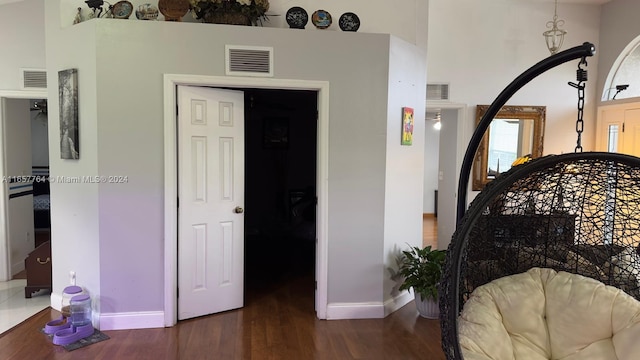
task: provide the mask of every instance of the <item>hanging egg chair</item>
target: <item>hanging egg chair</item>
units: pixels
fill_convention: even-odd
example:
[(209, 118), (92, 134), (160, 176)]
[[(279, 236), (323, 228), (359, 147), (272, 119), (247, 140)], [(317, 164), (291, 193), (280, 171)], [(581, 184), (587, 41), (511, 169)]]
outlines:
[[(547, 58), (528, 70), (510, 84), (489, 107), (473, 135), (463, 161), (458, 190), (457, 225), (449, 247), (439, 293), (442, 346), (447, 359), (514, 359), (640, 359), (640, 300), (640, 256), (637, 251), (640, 240), (640, 158), (616, 153), (581, 152), (582, 108), (584, 104), (585, 59), (595, 53), (594, 45), (586, 43)], [(489, 183), (466, 208), (466, 194), (473, 157), (489, 124), (500, 109), (517, 90), (541, 73), (562, 63), (579, 58), (578, 84), (569, 83), (578, 89), (578, 139), (575, 153), (545, 156), (513, 167)]]

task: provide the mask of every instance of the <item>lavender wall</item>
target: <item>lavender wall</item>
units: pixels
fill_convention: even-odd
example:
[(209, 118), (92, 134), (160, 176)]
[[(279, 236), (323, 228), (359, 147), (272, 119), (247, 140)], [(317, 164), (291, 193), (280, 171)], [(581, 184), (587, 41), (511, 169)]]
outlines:
[[(99, 19), (61, 30), (50, 46), (68, 42), (67, 38), (95, 37), (94, 60), (90, 65), (75, 57), (88, 42), (83, 40), (77, 51), (60, 52), (49, 62), (52, 68), (78, 67), (80, 79), (90, 79), (93, 64), (95, 68), (93, 84), (80, 84), (84, 90), (80, 106), (89, 112), (81, 115), (95, 139), (85, 133), (80, 162), (52, 162), (52, 173), (57, 169), (91, 171), (94, 166), (100, 175), (127, 175), (129, 182), (122, 184), (100, 184), (85, 191), (90, 199), (97, 196), (97, 212), (88, 212), (98, 232), (89, 238), (69, 230), (64, 238), (57, 237), (53, 228), (54, 244), (58, 249), (68, 249), (70, 244), (85, 242), (100, 246), (76, 256), (94, 259), (91, 265), (85, 264), (79, 273), (89, 272), (99, 277), (100, 311), (103, 316), (118, 316), (124, 314), (157, 313), (163, 311), (164, 277), (163, 171), (162, 74), (169, 73), (223, 75), (225, 43), (274, 46), (276, 78), (326, 80), (331, 84), (330, 109), (329, 278), (329, 303), (382, 303), (383, 296), (380, 286), (370, 287), (372, 283), (381, 284), (381, 274), (367, 269), (379, 268), (382, 260), (383, 224), (371, 220), (384, 217), (385, 138), (388, 83), (389, 35), (332, 32), (298, 32), (285, 29), (262, 29), (196, 24), (127, 22)], [(75, 212), (69, 209), (83, 206), (82, 201), (59, 186), (57, 196), (69, 195), (66, 205), (68, 213), (52, 213), (56, 224), (68, 223)], [(69, 259), (69, 263), (55, 263), (56, 292), (71, 266), (80, 264), (80, 260)], [(424, 104), (409, 99), (407, 105), (417, 108)], [(354, 249), (359, 249), (356, 257), (342, 258)], [(58, 95), (50, 91), (53, 103)]]
[[(52, 307), (60, 309), (62, 289), (70, 283), (70, 271), (76, 272), (76, 284), (85, 287), (94, 300), (94, 314), (100, 314), (100, 246), (98, 196), (99, 184), (62, 181), (77, 177), (98, 175), (99, 169), (98, 148), (97, 106), (96, 65), (96, 22), (87, 22), (67, 31), (59, 28), (57, 4), (49, 1), (45, 3), (47, 42), (46, 41), (47, 63), (48, 100), (49, 143), (50, 175), (59, 180), (50, 184), (53, 282)], [(58, 71), (72, 68), (78, 69), (79, 111), (79, 152), (80, 156), (78, 160), (64, 160), (60, 158), (59, 114), (58, 83)]]

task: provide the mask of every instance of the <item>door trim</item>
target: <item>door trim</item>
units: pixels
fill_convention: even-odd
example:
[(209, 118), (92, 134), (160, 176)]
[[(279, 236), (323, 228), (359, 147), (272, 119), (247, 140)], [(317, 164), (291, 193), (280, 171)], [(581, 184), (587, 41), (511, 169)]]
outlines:
[[(457, 128), (455, 150), (455, 174), (447, 176), (456, 180), (453, 184), (453, 193), (446, 194), (440, 187), (440, 180), (438, 180), (439, 192), (439, 196), (453, 195), (454, 204), (458, 196), (457, 191), (457, 179), (459, 179), (461, 166), (466, 149), (470, 132), (467, 125), (466, 117), (468, 113), (466, 104), (450, 102), (432, 101), (427, 101), (426, 109), (432, 111), (436, 109), (443, 110), (457, 110), (457, 116), (455, 122)], [(447, 249), (456, 226), (456, 219), (455, 206), (451, 211), (447, 211), (445, 202), (441, 201), (438, 204), (438, 223), (439, 223), (437, 236), (439, 249)], [(443, 154), (443, 142), (440, 140), (439, 153)], [(468, 185), (468, 194), (471, 194), (471, 181)], [(448, 123), (443, 121), (443, 126)], [(441, 168), (439, 163), (438, 172)], [(448, 120), (453, 122), (453, 119)]]
[(164, 102), (164, 250), (164, 310), (165, 326), (174, 326), (177, 322), (177, 238), (177, 151), (177, 85), (237, 88), (262, 88), (288, 90), (314, 90), (318, 92), (317, 197), (318, 195), (317, 220), (316, 274), (317, 286), (315, 297), (317, 318), (326, 319), (328, 298), (328, 167), (329, 145), (329, 81), (213, 76), (177, 74), (165, 74), (163, 82)]
[[(0, 281), (7, 281), (11, 280), (11, 260), (10, 258), (8, 230), (9, 226), (8, 217), (8, 184), (4, 183), (0, 188), (0, 223), (0, 263), (5, 266), (0, 265)], [(0, 148), (2, 152), (0, 159), (0, 176), (14, 175), (6, 173), (5, 157), (6, 155), (5, 151), (4, 110), (2, 107), (2, 99), (47, 99), (48, 95), (46, 90), (0, 90)]]

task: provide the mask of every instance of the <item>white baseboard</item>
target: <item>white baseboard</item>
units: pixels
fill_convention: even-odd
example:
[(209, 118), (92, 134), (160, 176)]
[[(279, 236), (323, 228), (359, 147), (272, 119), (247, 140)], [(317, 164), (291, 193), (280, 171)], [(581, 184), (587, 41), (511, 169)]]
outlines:
[[(148, 312), (109, 313), (96, 314), (94, 311), (93, 318), (94, 326), (101, 330), (123, 330), (132, 329), (155, 328), (161, 328), (165, 327), (164, 311), (150, 311)], [(57, 311), (61, 311), (61, 306), (62, 298), (61, 294), (53, 293), (51, 295), (51, 307)]]
[(24, 270), (25, 270), (24, 261), (25, 260), (23, 260), (16, 263), (12, 264), (11, 269), (11, 278), (20, 272)]
[(156, 328), (164, 328), (164, 311), (150, 311), (148, 312), (111, 313), (101, 313), (99, 319), (99, 330), (120, 330), (133, 329)]
[(387, 300), (383, 303), (377, 302), (355, 303), (329, 303), (327, 307), (327, 320), (361, 319), (383, 318), (396, 311), (410, 302), (414, 299), (413, 294), (406, 291), (404, 291), (393, 298)]
[(414, 300), (414, 295), (406, 291), (402, 291), (401, 293), (394, 297), (384, 302), (384, 315), (385, 317), (394, 312), (398, 310), (410, 302)]
[(384, 305), (380, 302), (368, 302), (366, 303), (329, 303), (327, 306), (327, 320), (354, 319), (384, 318)]

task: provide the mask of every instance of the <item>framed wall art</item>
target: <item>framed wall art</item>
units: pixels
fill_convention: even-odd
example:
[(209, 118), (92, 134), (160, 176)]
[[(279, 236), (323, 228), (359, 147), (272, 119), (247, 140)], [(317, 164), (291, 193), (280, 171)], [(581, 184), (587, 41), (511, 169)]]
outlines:
[(414, 124), (414, 112), (413, 108), (403, 107), (402, 110), (402, 134), (401, 145), (412, 145), (412, 141)]
[(60, 132), (60, 150), (62, 159), (79, 159), (78, 99), (78, 88), (77, 69), (60, 70), (58, 74), (59, 98)]

